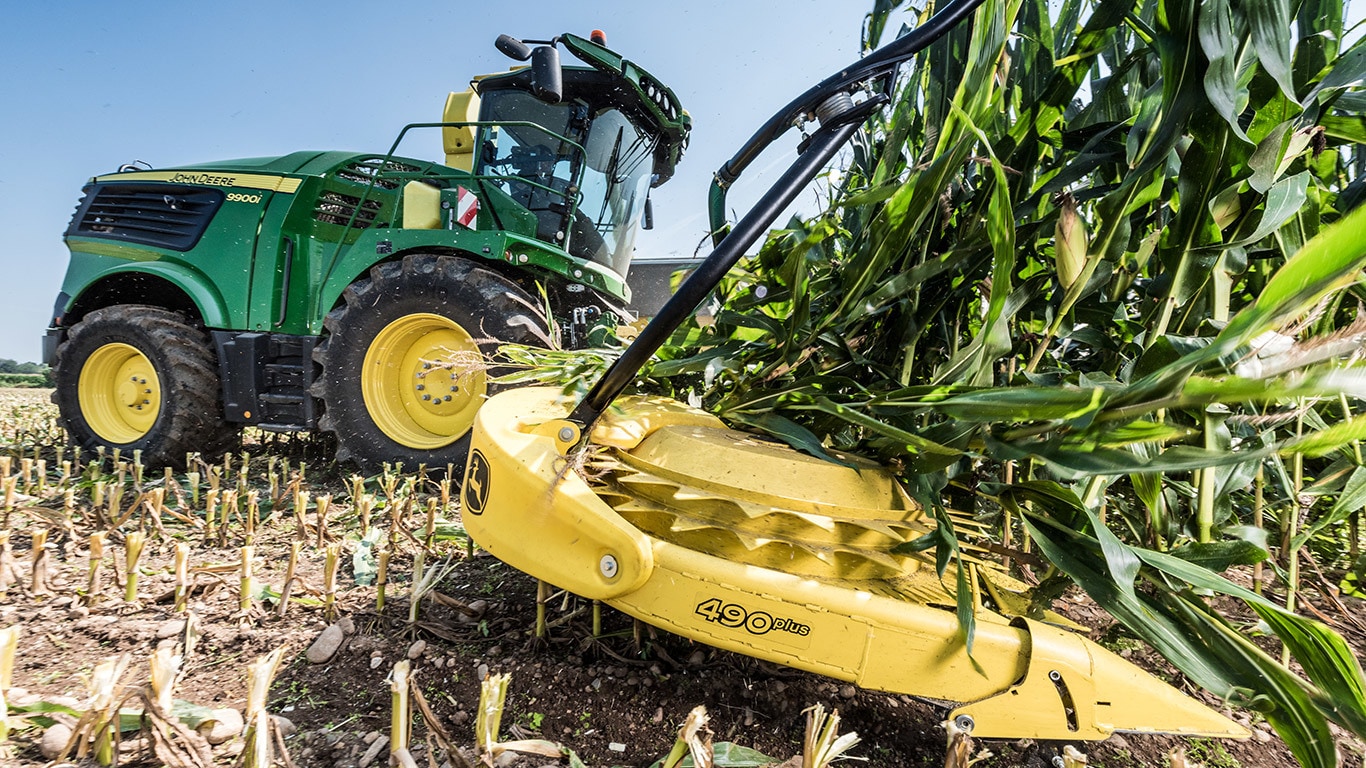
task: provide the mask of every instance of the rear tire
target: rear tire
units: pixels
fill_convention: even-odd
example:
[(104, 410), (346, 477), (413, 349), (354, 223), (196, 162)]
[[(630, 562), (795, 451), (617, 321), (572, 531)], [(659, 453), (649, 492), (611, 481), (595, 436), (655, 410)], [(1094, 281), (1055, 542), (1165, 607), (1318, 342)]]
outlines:
[(327, 336), (313, 355), (323, 370), (312, 391), (325, 405), (319, 428), (336, 434), (338, 461), (353, 461), (367, 471), (377, 471), (384, 463), (402, 463), (412, 469), (423, 463), (436, 472), (449, 464), (462, 467), (466, 458), (474, 415), (484, 399), (499, 388), (486, 380), (501, 372), (497, 368), (469, 373), (457, 366), (443, 366), (455, 356), (476, 356), (488, 361), (502, 342), (549, 347), (546, 321), (530, 297), (509, 280), (468, 260), (449, 255), (415, 254), (371, 268), (370, 275), (345, 289), (343, 303), (324, 319)]
[(54, 400), (59, 407), (61, 422), (76, 445), (88, 451), (118, 448), (127, 458), (140, 449), (144, 465), (184, 467), (187, 452), (198, 452), (207, 460), (215, 459), (235, 444), (239, 430), (224, 422), (216, 357), (207, 334), (177, 313), (145, 305), (118, 305), (92, 311), (72, 327), (57, 351)]

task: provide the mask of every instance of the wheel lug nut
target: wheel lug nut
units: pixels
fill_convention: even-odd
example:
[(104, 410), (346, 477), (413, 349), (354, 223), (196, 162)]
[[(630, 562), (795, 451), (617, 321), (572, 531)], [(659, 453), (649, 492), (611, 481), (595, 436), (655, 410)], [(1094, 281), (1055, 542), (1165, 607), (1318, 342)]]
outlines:
[(427, 401), (431, 399), (431, 396), (428, 394), (424, 394), (422, 400)]
[(416, 391), (421, 391), (425, 389), (425, 385), (420, 384), (416, 385)]
[(452, 399), (450, 395), (446, 395), (445, 397), (444, 395), (443, 401), (449, 401)]

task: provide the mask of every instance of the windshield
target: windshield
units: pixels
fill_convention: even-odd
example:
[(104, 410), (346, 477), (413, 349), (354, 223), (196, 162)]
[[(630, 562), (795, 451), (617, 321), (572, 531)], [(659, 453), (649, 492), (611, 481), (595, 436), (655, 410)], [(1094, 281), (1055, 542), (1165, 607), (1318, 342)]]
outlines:
[(592, 259), (610, 267), (623, 276), (627, 273), (651, 181), (654, 138), (640, 131), (617, 109), (611, 107), (594, 116), (586, 145), (586, 169), (582, 178), (583, 204), (580, 211), (589, 217), (599, 237)]
[(482, 120), (500, 124), (483, 131), (476, 173), (490, 178), (537, 218), (537, 238), (556, 244), (575, 256), (597, 262), (626, 277), (651, 180), (655, 138), (637, 128), (622, 112), (612, 106), (592, 113), (584, 103), (546, 104), (524, 91), (509, 88), (484, 94)]

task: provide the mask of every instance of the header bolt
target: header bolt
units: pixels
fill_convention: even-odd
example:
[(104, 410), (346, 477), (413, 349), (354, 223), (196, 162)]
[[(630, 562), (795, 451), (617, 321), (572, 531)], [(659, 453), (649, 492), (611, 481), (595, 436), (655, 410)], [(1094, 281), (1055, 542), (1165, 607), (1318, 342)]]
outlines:
[(610, 554), (604, 554), (600, 560), (599, 567), (601, 575), (608, 580), (614, 579), (617, 575), (619, 566), (615, 557)]

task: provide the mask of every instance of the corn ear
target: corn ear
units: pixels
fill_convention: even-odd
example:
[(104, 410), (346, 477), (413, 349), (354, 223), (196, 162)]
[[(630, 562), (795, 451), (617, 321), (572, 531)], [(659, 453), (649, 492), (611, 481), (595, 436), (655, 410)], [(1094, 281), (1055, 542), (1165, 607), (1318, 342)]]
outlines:
[(1081, 275), (1087, 260), (1087, 244), (1088, 238), (1085, 225), (1079, 215), (1076, 200), (1069, 194), (1065, 193), (1060, 197), (1059, 214), (1055, 229), (1055, 266), (1059, 281), (1064, 289), (1070, 288)]

